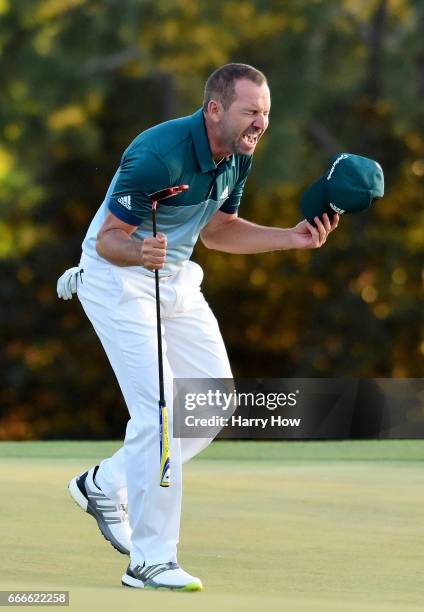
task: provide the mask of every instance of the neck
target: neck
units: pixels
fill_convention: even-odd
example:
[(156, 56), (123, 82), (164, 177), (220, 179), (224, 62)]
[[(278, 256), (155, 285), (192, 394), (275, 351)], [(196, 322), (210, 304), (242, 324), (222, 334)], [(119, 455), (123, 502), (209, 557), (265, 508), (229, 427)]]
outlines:
[(209, 118), (207, 114), (204, 114), (205, 124), (206, 130), (211, 151), (214, 162), (217, 163), (221, 162), (223, 158), (233, 153), (230, 151), (224, 146), (216, 132), (215, 126)]

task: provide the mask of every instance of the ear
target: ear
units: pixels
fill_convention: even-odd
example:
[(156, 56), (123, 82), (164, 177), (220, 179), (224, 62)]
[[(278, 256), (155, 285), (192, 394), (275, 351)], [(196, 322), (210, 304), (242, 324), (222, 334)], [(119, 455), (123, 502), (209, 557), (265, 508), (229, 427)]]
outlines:
[(217, 100), (211, 100), (208, 102), (207, 111), (210, 118), (213, 122), (218, 123), (220, 120), (223, 112), (223, 108), (221, 103)]

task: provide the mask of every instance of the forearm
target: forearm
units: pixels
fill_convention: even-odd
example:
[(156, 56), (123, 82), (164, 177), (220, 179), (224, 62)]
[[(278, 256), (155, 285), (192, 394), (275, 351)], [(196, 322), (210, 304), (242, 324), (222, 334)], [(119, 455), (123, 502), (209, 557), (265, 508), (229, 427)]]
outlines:
[(114, 229), (101, 232), (97, 235), (96, 246), (97, 253), (102, 257), (115, 265), (120, 266), (143, 265), (142, 246), (144, 241), (133, 238), (123, 231), (118, 229)]
[(280, 228), (263, 226), (252, 223), (244, 219), (238, 217), (229, 222), (221, 225), (218, 231), (210, 232), (206, 231), (202, 233), (202, 240), (207, 248), (234, 254), (247, 254), (276, 251), (292, 249), (291, 236), (291, 229)]

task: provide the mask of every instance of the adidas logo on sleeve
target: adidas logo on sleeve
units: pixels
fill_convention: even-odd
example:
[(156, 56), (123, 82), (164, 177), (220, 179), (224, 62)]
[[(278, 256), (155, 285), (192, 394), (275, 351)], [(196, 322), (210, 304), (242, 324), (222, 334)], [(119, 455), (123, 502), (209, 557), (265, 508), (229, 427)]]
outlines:
[(221, 202), (225, 200), (229, 197), (229, 190), (228, 186), (226, 186), (221, 195), (219, 199)]
[(118, 202), (125, 207), (130, 210), (131, 210), (131, 197), (130, 195), (126, 195), (118, 198)]

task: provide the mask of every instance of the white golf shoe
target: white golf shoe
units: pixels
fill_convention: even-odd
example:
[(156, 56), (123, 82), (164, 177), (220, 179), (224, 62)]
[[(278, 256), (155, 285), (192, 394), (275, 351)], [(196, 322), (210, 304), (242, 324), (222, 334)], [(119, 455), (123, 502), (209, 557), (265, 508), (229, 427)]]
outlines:
[(114, 548), (123, 554), (129, 555), (130, 551), (131, 531), (128, 520), (128, 516), (126, 506), (122, 504), (118, 504), (105, 495), (95, 482), (94, 477), (98, 467), (97, 465), (86, 472), (72, 479), (68, 486), (70, 494), (76, 503), (84, 510), (96, 519), (99, 528), (104, 538), (110, 542)]
[(163, 590), (175, 590), (188, 592), (201, 591), (203, 587), (199, 578), (192, 576), (186, 572), (176, 563), (167, 563), (145, 566), (136, 565), (135, 567), (128, 566), (126, 572), (122, 577), (122, 584), (129, 587)]

